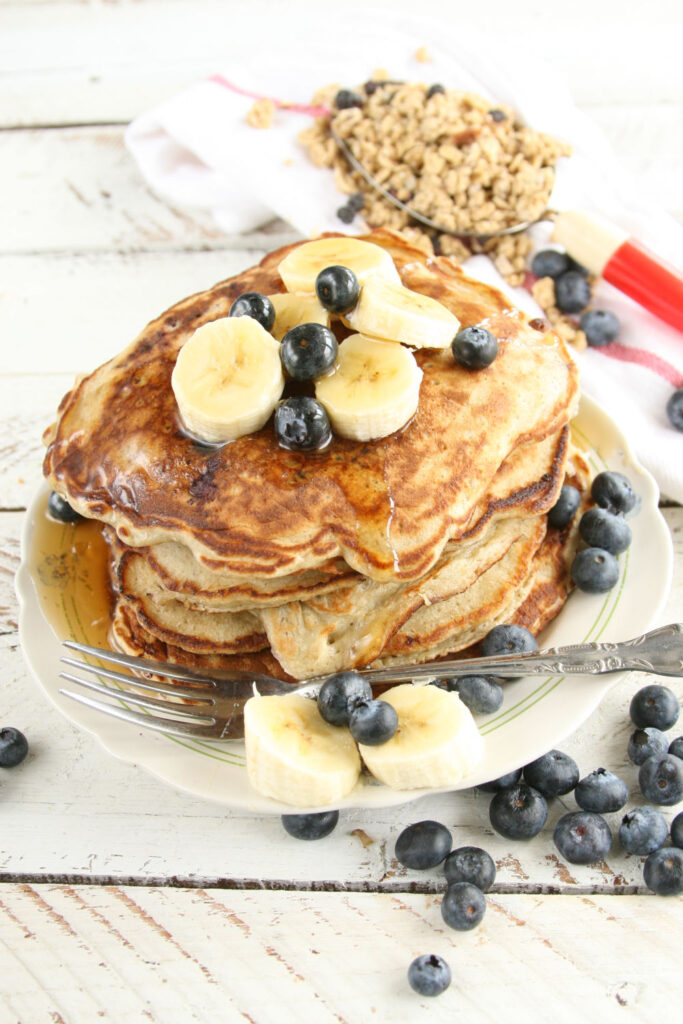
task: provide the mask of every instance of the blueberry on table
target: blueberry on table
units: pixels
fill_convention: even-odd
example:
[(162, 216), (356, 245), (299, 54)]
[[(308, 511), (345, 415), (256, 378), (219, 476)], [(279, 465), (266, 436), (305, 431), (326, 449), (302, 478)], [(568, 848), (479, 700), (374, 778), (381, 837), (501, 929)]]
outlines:
[(466, 882), (456, 882), (448, 887), (442, 901), (441, 908), (443, 920), (449, 927), (461, 931), (467, 931), (477, 926), (483, 918), (486, 908), (486, 901), (482, 892), (473, 884)]
[(571, 485), (565, 483), (562, 487), (557, 501), (548, 514), (548, 525), (557, 529), (563, 529), (573, 518), (580, 504), (581, 498), (579, 490)]
[(447, 989), (451, 982), (451, 971), (446, 961), (440, 956), (433, 954), (428, 954), (417, 957), (410, 965), (408, 971), (408, 980), (412, 989), (420, 995), (432, 997), (439, 995)]
[(498, 345), (497, 340), (493, 334), (485, 328), (478, 326), (471, 326), (462, 329), (457, 333), (451, 344), (453, 356), (458, 363), (470, 369), (482, 369), (490, 365), (495, 359), (498, 353)]
[(500, 625), (492, 628), (486, 635), (482, 641), (481, 646), (482, 655), (486, 657), (501, 654), (515, 654), (538, 651), (537, 641), (531, 632), (524, 627), (513, 625)]
[(653, 804), (668, 806), (674, 805), (683, 800), (683, 761), (673, 755), (667, 754), (659, 758), (655, 757), (649, 758), (639, 769), (639, 785), (644, 797)]
[(448, 689), (457, 692), (465, 706), (474, 714), (490, 714), (499, 709), (503, 701), (504, 694), (502, 686), (489, 677), (472, 675), (455, 678), (448, 681)]
[(485, 850), (472, 846), (465, 846), (452, 851), (446, 858), (444, 862), (444, 872), (449, 885), (458, 882), (468, 882), (475, 886), (482, 892), (487, 892), (495, 880), (496, 872), (495, 862)]
[(316, 293), (322, 305), (331, 312), (341, 314), (348, 312), (356, 305), (360, 294), (360, 284), (355, 274), (349, 268), (339, 265), (335, 265), (324, 268), (318, 275), (315, 282)]
[(636, 729), (629, 738), (628, 747), (628, 757), (634, 765), (641, 766), (649, 757), (660, 757), (668, 752), (667, 738), (663, 732), (652, 727), (647, 727), (643, 729)]
[(574, 558), (571, 568), (571, 575), (574, 582), (579, 589), (585, 592), (595, 594), (604, 593), (612, 589), (617, 582), (619, 573), (618, 564), (614, 555), (604, 549), (595, 547), (589, 547), (579, 552)]
[(528, 839), (539, 833), (545, 824), (548, 814), (548, 805), (544, 796), (528, 784), (521, 782), (512, 787), (501, 790), (493, 796), (489, 809), (489, 816), (491, 824), (495, 830), (505, 837), (511, 839)]
[(668, 753), (683, 759), (683, 736), (679, 736), (674, 739), (670, 744), (668, 748)]
[(637, 691), (631, 701), (629, 711), (633, 723), (639, 728), (643, 729), (649, 726), (664, 731), (670, 729), (678, 720), (680, 712), (680, 705), (675, 693), (669, 688), (660, 684), (650, 684)]
[(372, 688), (368, 681), (357, 672), (350, 670), (337, 673), (325, 681), (320, 690), (318, 697), (318, 710), (325, 721), (336, 726), (348, 726), (350, 714), (357, 704), (372, 701)]
[(347, 205), (356, 212), (360, 212), (365, 206), (365, 199), (362, 192), (357, 192), (348, 196)]
[(632, 532), (622, 514), (616, 514), (606, 509), (597, 507), (587, 510), (582, 516), (579, 523), (579, 533), (584, 542), (591, 547), (601, 548), (615, 555), (622, 553), (630, 546), (632, 539)]
[(431, 820), (424, 820), (407, 827), (401, 833), (396, 841), (395, 850), (396, 859), (406, 867), (419, 870), (425, 870), (436, 866), (444, 860), (451, 850), (452, 846), (452, 837), (450, 831), (441, 823)]
[(671, 838), (673, 845), (679, 848), (683, 848), (683, 812), (680, 812), (673, 820), (671, 824)]
[(603, 860), (608, 854), (611, 848), (612, 838), (610, 829), (606, 821), (600, 814), (588, 811), (566, 813), (558, 822), (553, 833), (554, 843), (562, 856), (572, 864), (591, 864)]
[(524, 767), (523, 775), (527, 783), (546, 797), (554, 797), (568, 793), (575, 787), (579, 780), (579, 769), (574, 759), (566, 753), (554, 749)]
[(338, 346), (336, 337), (330, 329), (319, 323), (306, 323), (297, 325), (286, 333), (282, 340), (280, 354), (283, 366), (288, 375), (296, 380), (309, 381), (321, 377), (332, 369), (337, 358)]
[(558, 308), (565, 313), (577, 313), (585, 309), (591, 298), (591, 291), (589, 283), (583, 275), (577, 271), (569, 270), (555, 279), (555, 301)]
[(591, 309), (582, 314), (580, 321), (580, 326), (586, 336), (587, 343), (593, 347), (600, 347), (610, 344), (619, 335), (620, 323), (615, 314), (610, 311), (599, 309)]
[(336, 810), (324, 812), (305, 814), (286, 814), (281, 816), (282, 824), (286, 831), (295, 838), (309, 841), (324, 838), (332, 832), (338, 823), (339, 812)]
[(269, 298), (264, 294), (256, 292), (245, 292), (232, 303), (229, 312), (229, 317), (248, 316), (260, 323), (265, 330), (270, 331), (275, 319), (275, 308)]
[(348, 203), (338, 208), (336, 212), (337, 217), (345, 224), (351, 224), (356, 216), (356, 212)]
[(591, 495), (596, 504), (613, 512), (620, 512), (627, 513), (635, 507), (637, 500), (637, 496), (629, 479), (624, 475), (615, 471), (603, 471), (594, 478), (591, 488)]
[(398, 727), (398, 715), (394, 707), (386, 701), (380, 700), (371, 700), (354, 705), (349, 717), (349, 727), (351, 734), (357, 743), (369, 746), (377, 746), (388, 742), (394, 735)]
[(23, 761), (27, 754), (29, 749), (28, 741), (23, 733), (18, 729), (11, 727), (5, 727), (0, 730), (0, 767), (7, 768), (16, 766)]
[(477, 788), (484, 792), (489, 792), (494, 793), (502, 790), (511, 788), (519, 783), (522, 778), (522, 768), (518, 769), (485, 783), (480, 784)]
[(328, 415), (323, 406), (313, 398), (304, 396), (286, 399), (277, 406), (274, 416), (275, 433), (281, 446), (291, 450), (310, 450), (324, 447), (331, 438), (331, 427)]
[(570, 266), (569, 258), (567, 254), (553, 249), (548, 249), (537, 252), (532, 260), (531, 267), (532, 272), (539, 278), (548, 277), (555, 279), (568, 271)]
[(643, 874), (646, 885), (658, 895), (675, 895), (683, 893), (683, 850), (676, 847), (660, 848), (648, 856), (643, 867)]
[(67, 523), (74, 523), (82, 520), (84, 517), (74, 510), (65, 499), (60, 496), (56, 491), (51, 491), (48, 501), (48, 511), (51, 517), (60, 522)]
[(627, 785), (620, 777), (604, 768), (599, 768), (579, 781), (575, 789), (574, 795), (577, 803), (583, 810), (603, 814), (617, 811), (623, 808), (628, 799), (629, 793)]
[(673, 392), (666, 404), (666, 411), (670, 422), (678, 431), (683, 431), (683, 387)]
[(662, 813), (655, 808), (646, 805), (636, 808), (624, 815), (619, 830), (619, 838), (622, 846), (626, 852), (640, 856), (646, 856), (661, 847), (666, 840), (668, 831), (666, 821)]
[(341, 89), (335, 94), (334, 104), (338, 110), (348, 109), (354, 107), (362, 107), (364, 102), (363, 97), (354, 91), (346, 89)]

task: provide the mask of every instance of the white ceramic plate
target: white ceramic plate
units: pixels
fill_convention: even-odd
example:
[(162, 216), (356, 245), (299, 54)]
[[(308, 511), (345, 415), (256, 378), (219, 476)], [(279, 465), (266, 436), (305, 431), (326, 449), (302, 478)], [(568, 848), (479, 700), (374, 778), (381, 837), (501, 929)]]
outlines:
[[(294, 810), (257, 794), (248, 783), (243, 744), (188, 740), (143, 730), (80, 705), (59, 694), (58, 666), (62, 640), (69, 638), (89, 642), (85, 611), (74, 606), (61, 636), (56, 635), (41, 604), (40, 590), (29, 566), (35, 563), (35, 522), (44, 505), (46, 491), (43, 487), (28, 510), (22, 540), (22, 563), (16, 580), (20, 604), (20, 634), (25, 656), (35, 677), (49, 699), (70, 721), (96, 735), (108, 752), (128, 762), (138, 764), (173, 785), (199, 797), (260, 813), (281, 813)], [(541, 646), (602, 640), (615, 641), (633, 638), (658, 623), (669, 591), (672, 571), (672, 546), (669, 530), (658, 509), (658, 490), (652, 478), (635, 460), (618, 428), (594, 402), (584, 397), (573, 433), (596, 473), (607, 467), (626, 473), (642, 500), (639, 514), (630, 520), (634, 538), (630, 549), (620, 556), (620, 576), (616, 587), (605, 596), (574, 592), (559, 616), (541, 636)], [(621, 673), (599, 677), (527, 677), (506, 684), (503, 707), (494, 715), (480, 717), (479, 724), (485, 739), (485, 758), (476, 771), (459, 786), (466, 788), (510, 772), (555, 747), (587, 719), (609, 688), (618, 683)], [(339, 807), (380, 807), (402, 803), (424, 795), (430, 790), (395, 791), (364, 777)]]

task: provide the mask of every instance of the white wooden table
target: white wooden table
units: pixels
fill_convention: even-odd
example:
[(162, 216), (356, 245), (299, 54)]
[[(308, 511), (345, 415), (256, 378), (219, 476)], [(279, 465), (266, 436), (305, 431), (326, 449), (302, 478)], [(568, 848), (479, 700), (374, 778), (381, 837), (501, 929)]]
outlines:
[[(551, 840), (553, 824), (574, 799), (555, 801), (545, 831), (533, 842), (512, 844), (493, 834), (488, 822), (488, 797), (473, 791), (384, 811), (346, 813), (331, 838), (302, 844), (285, 835), (278, 819), (257, 819), (190, 798), (128, 764), (116, 761), (49, 707), (26, 669), (19, 646), (13, 581), (24, 509), (40, 479), (41, 435), (75, 372), (92, 367), (121, 348), (148, 319), (179, 298), (228, 276), (294, 235), (279, 221), (248, 237), (223, 237), (207, 218), (168, 207), (145, 188), (121, 143), (124, 124), (136, 113), (210, 70), (246, 44), (258, 49), (258, 25), (270, 5), (180, 0), (0, 2), (0, 679), (0, 724), (22, 728), (32, 747), (26, 762), (0, 776), (0, 1024), (223, 1021), (277, 1022), (536, 1021), (659, 1021), (680, 1015), (681, 900), (657, 898), (643, 887), (640, 858), (625, 856), (617, 843), (606, 864), (576, 868), (559, 859)], [(581, 106), (597, 119), (646, 191), (682, 219), (680, 5), (657, 0), (642, 14), (637, 3), (575, 1), (561, 26), (533, 0), (494, 0), (483, 14), (479, 5), (458, 5), (457, 16), (464, 24), (497, 26), (523, 54), (550, 53)], [(436, 818), (453, 829), (455, 845), (483, 845), (495, 858), (499, 869), (483, 924), (464, 935), (444, 928), (439, 913), (440, 873), (405, 872), (392, 857), (399, 830), (420, 818)], [(635, 769), (627, 763), (628, 700), (644, 680), (640, 676), (615, 688), (588, 722), (563, 745), (585, 773), (602, 764), (618, 772), (636, 789)], [(453, 986), (438, 1000), (419, 999), (406, 985), (406, 968), (414, 956), (427, 952), (442, 953), (453, 967)], [(664, 508), (677, 547), (674, 587), (663, 620), (683, 620), (683, 508)], [(454, 18), (454, 4), (422, 2), (425, 12)], [(415, 5), (385, 0), (375, 6), (408, 11)], [(310, 3), (301, 16), (318, 16), (321, 6)]]

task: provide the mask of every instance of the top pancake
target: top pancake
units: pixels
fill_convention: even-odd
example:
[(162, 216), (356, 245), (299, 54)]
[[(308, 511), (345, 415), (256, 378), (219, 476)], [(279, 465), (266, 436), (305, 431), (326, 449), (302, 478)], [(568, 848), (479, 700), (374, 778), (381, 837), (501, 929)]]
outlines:
[[(178, 351), (198, 326), (227, 314), (233, 300), (246, 290), (272, 293), (284, 290), (276, 268), (291, 246), (269, 254), (260, 264), (176, 305), (148, 326), (126, 351), (78, 382), (61, 403), (58, 422), (45, 434), (48, 445), (44, 468), (49, 481), (82, 514), (108, 522), (127, 545), (141, 546), (170, 541), (181, 542), (207, 565), (250, 578), (275, 578), (324, 564), (331, 558), (343, 557), (354, 570), (378, 580), (419, 578), (436, 562), (447, 542), (465, 535), (488, 511), (487, 494), (499, 468), (520, 446), (533, 446), (562, 430), (575, 411), (578, 394), (577, 369), (565, 345), (553, 332), (533, 329), (497, 290), (470, 279), (445, 259), (431, 259), (390, 232), (374, 232), (365, 238), (390, 250), (405, 285), (441, 300), (465, 325), (484, 322), (499, 340), (499, 355), (489, 368), (472, 372), (455, 363), (450, 352), (426, 350), (415, 353), (424, 374), (417, 413), (407, 426), (386, 438), (364, 443), (337, 438), (323, 452), (289, 452), (278, 446), (271, 424), (216, 451), (197, 446), (181, 429), (170, 379)], [(529, 474), (529, 489), (544, 492), (544, 481)], [(546, 487), (545, 509), (554, 501), (554, 488)]]

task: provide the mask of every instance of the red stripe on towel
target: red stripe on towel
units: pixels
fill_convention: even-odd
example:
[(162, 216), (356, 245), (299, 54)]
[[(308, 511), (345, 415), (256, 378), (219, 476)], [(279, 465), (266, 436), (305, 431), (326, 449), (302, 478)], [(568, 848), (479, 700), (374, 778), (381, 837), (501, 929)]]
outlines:
[(241, 95), (257, 100), (264, 99), (271, 99), (277, 108), (284, 109), (307, 114), (311, 116), (327, 116), (331, 113), (329, 109), (323, 106), (305, 105), (283, 101), (244, 89), (229, 81), (220, 74), (211, 74), (208, 80)]
[(667, 361), (649, 351), (635, 347), (627, 347), (617, 342), (613, 342), (603, 347), (597, 347), (593, 349), (616, 360), (636, 364), (646, 368), (657, 374), (677, 389), (683, 388), (683, 374)]

